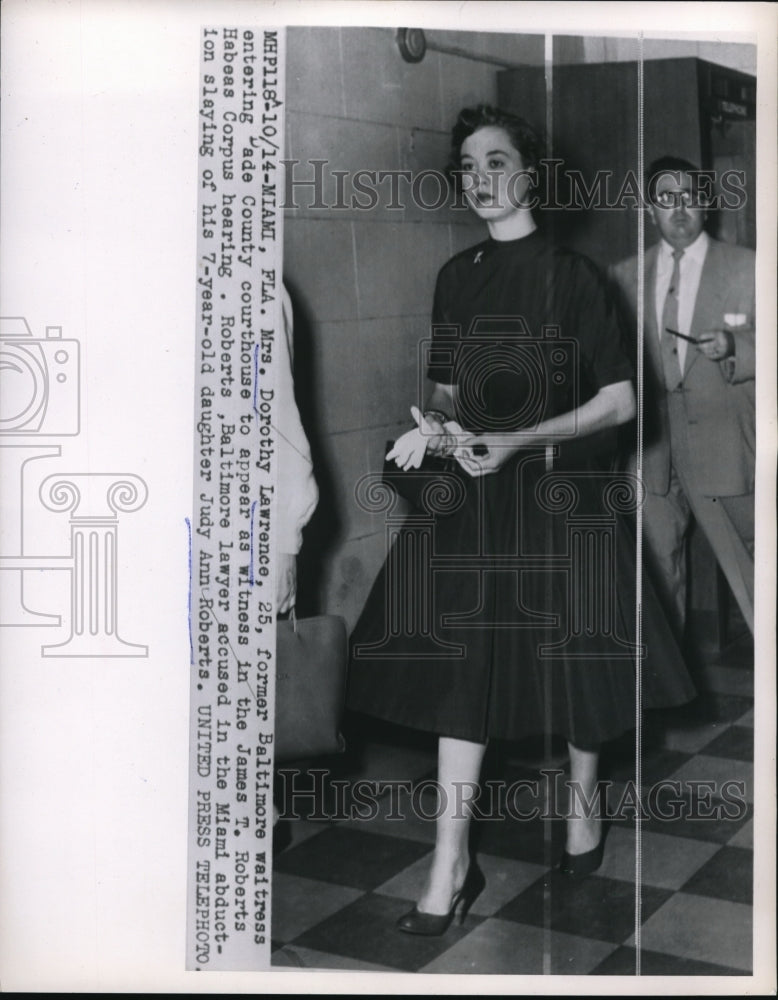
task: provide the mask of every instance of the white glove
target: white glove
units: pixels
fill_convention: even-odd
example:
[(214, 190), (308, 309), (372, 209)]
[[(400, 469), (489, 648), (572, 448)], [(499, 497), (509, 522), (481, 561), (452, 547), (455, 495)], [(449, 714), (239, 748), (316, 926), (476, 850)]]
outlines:
[(429, 438), (433, 432), (417, 407), (411, 406), (411, 413), (417, 426), (404, 434), (396, 440), (393, 447), (386, 456), (387, 461), (394, 459), (397, 466), (405, 470), (412, 468), (419, 468), (424, 458)]

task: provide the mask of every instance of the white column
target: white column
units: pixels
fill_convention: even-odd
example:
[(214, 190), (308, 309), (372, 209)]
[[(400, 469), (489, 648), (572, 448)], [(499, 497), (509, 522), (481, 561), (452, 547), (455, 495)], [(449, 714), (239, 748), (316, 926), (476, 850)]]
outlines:
[(118, 615), (117, 566), (119, 514), (135, 511), (143, 506), (147, 498), (147, 488), (142, 478), (132, 475), (95, 473), (55, 475), (49, 477), (41, 484), (40, 495), (44, 506), (53, 511), (70, 511), (71, 544), (71, 635), (63, 644), (43, 646), (42, 656), (145, 657), (149, 647), (124, 641), (118, 634)]

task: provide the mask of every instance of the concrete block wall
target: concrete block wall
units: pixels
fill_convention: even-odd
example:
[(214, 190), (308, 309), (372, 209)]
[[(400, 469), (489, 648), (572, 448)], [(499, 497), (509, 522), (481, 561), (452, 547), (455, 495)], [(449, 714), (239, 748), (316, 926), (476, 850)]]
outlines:
[[(300, 563), (300, 610), (340, 613), (352, 627), (385, 554), (383, 517), (361, 510), (353, 492), (362, 475), (381, 470), (386, 443), (411, 426), (410, 407), (420, 392), (419, 341), (429, 336), (432, 299), (437, 271), (453, 253), (486, 237), (486, 229), (465, 210), (428, 211), (414, 204), (407, 184), (398, 188), (403, 208), (390, 208), (389, 185), (382, 186), (379, 204), (368, 210), (350, 206), (353, 192), (349, 177), (343, 184), (343, 207), (339, 209), (333, 171), (382, 170), (443, 170), (448, 160), (450, 128), (462, 106), (495, 101), (497, 64), (430, 51), (420, 64), (408, 64), (400, 56), (391, 28), (288, 28), (287, 41), (287, 157), (301, 161), (294, 168), (294, 180), (314, 177), (309, 160), (326, 159), (324, 207), (317, 207), (311, 188), (294, 187), (294, 206), (285, 212), (284, 276), (295, 308), (296, 375), (301, 412), (311, 438), (322, 500), (308, 530)], [(478, 55), (543, 64), (543, 36), (457, 35), (447, 40), (434, 35), (441, 44), (456, 44)], [(432, 181), (421, 195), (432, 203), (438, 193)]]

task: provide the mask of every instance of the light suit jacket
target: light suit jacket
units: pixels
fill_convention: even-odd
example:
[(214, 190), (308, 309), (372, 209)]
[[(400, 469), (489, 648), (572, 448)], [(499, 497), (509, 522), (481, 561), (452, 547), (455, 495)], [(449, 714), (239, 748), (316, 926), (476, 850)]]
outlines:
[[(694, 336), (725, 326), (724, 316), (737, 316), (738, 326), (734, 330), (735, 356), (719, 363), (711, 361), (689, 344), (679, 389), (669, 392), (665, 386), (655, 312), (655, 286), (658, 245), (645, 252), (644, 360), (644, 441), (643, 474), (647, 491), (665, 496), (669, 489), (672, 429), (683, 422), (689, 445), (687, 457), (672, 455), (673, 461), (686, 460), (684, 471), (699, 493), (709, 496), (734, 496), (753, 492), (755, 455), (755, 252), (710, 239), (699, 283), (690, 334)], [(611, 267), (610, 272), (632, 336), (637, 337), (637, 256)]]

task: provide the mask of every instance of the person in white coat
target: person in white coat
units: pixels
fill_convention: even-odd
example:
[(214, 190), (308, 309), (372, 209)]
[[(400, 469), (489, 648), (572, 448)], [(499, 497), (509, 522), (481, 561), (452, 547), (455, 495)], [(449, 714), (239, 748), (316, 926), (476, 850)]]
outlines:
[(318, 501), (318, 490), (313, 471), (310, 446), (303, 429), (295, 398), (293, 372), (293, 314), (291, 300), (284, 287), (282, 313), (285, 336), (279, 346), (276, 388), (277, 490), (276, 612), (283, 615), (295, 605), (297, 585), (296, 560), (301, 548), (303, 529), (312, 516)]
[[(277, 446), (277, 483), (276, 614), (284, 614), (290, 611), (296, 603), (297, 583), (297, 557), (302, 546), (302, 534), (316, 507), (319, 494), (313, 471), (310, 446), (303, 428), (295, 397), (293, 370), (294, 349), (293, 336), (293, 309), (287, 289), (283, 287), (282, 313), (284, 334), (277, 356), (275, 427)], [(273, 825), (279, 822), (279, 810), (273, 803)], [(276, 848), (281, 849), (282, 840)]]

